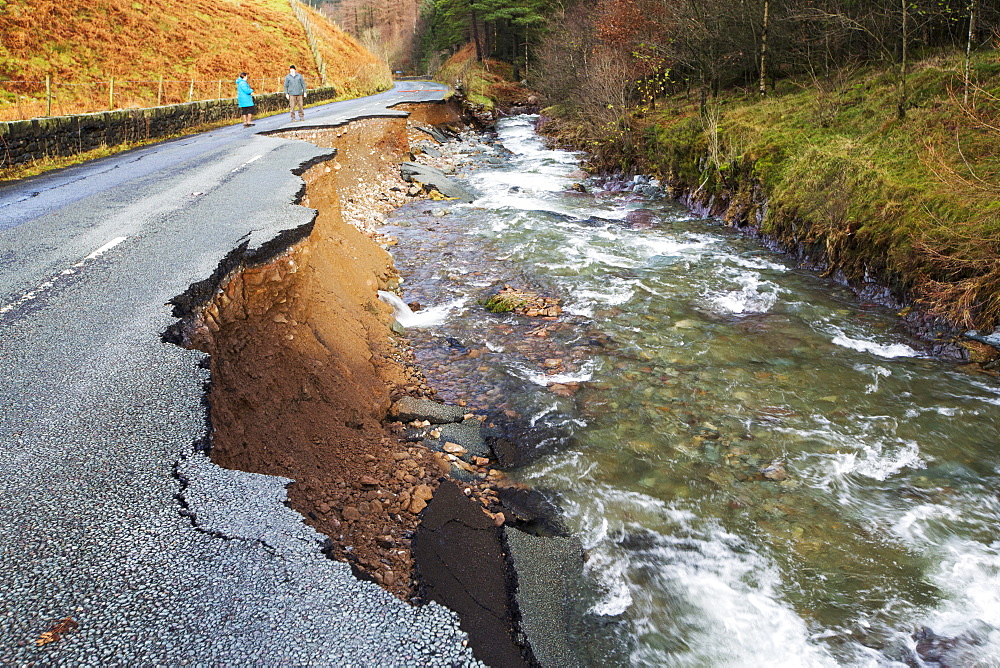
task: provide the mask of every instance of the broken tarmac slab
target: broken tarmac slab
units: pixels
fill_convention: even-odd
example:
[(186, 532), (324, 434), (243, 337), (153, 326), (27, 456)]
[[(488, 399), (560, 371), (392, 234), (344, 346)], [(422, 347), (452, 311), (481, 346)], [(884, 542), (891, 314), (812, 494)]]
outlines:
[(417, 427), (408, 424), (404, 429), (404, 439), (408, 442), (421, 442), (430, 449), (441, 452), (446, 451), (445, 444), (452, 443), (462, 446), (466, 452), (461, 454), (462, 459), (471, 462), (473, 456), (493, 459), (502, 468), (509, 468), (522, 463), (523, 458), (515, 445), (503, 436), (504, 430), (491, 422), (485, 422), (476, 417), (467, 417), (462, 408), (437, 403), (429, 400), (405, 397), (394, 404), (387, 416), (389, 420), (410, 423), (417, 421), (431, 422), (431, 426)]
[(556, 537), (544, 538), (530, 535), (517, 529), (504, 527), (503, 533), (517, 581), (515, 598), (521, 617), (520, 625), (539, 664), (546, 668), (571, 668), (584, 665), (577, 653), (571, 638), (580, 634), (579, 614), (575, 610), (572, 602), (581, 600), (582, 594), (580, 585), (584, 562), (582, 545), (576, 537)]
[(574, 639), (592, 634), (584, 610), (583, 548), (578, 538), (533, 536), (509, 525), (498, 528), (478, 504), (463, 493), (462, 488), (453, 481), (443, 480), (426, 509), (413, 541), (413, 551), (422, 599), (438, 602), (459, 613), (461, 628), (468, 633), (475, 657), (493, 666), (540, 665), (546, 667), (567, 667), (591, 665), (591, 658), (615, 656), (598, 642), (598, 651), (579, 649)]
[(443, 131), (437, 127), (420, 123), (411, 122), (415, 129), (428, 135), (440, 144), (446, 143), (453, 138), (457, 138), (457, 134), (455, 137), (450, 137)]
[(535, 489), (517, 485), (497, 488), (498, 499), (509, 524), (514, 524), (524, 531), (535, 535), (548, 537), (568, 535), (565, 528), (561, 526), (559, 509), (542, 493)]
[(198, 530), (220, 538), (256, 543), (284, 558), (310, 558), (318, 554), (326, 538), (300, 520), (300, 515), (287, 506), (287, 486), (295, 481), (286, 478), (221, 468), (202, 453), (193, 453), (178, 460), (175, 469), (176, 475), (183, 485), (178, 497), (185, 515)]
[(515, 600), (520, 616), (520, 630), (524, 633), (538, 663), (545, 668), (570, 668), (578, 666), (616, 666), (630, 664), (629, 646), (624, 640), (623, 621), (620, 615), (611, 616), (591, 613), (588, 602), (604, 595), (584, 575), (585, 552), (577, 537), (538, 537), (507, 526), (503, 531), (510, 562), (516, 574)]
[(441, 170), (431, 167), (411, 162), (405, 162), (400, 164), (400, 174), (404, 181), (411, 182), (418, 182), (433, 187), (446, 197), (456, 199), (466, 203), (471, 203), (477, 198), (472, 192), (451, 179)]
[(412, 547), (422, 598), (442, 604), (459, 614), (461, 628), (468, 634), (473, 652), (478, 659), (492, 666), (529, 666), (535, 663), (529, 647), (518, 644), (516, 611), (513, 606), (513, 581), (498, 527), (453, 481), (443, 480), (424, 512), (422, 521), (414, 537)]
[(462, 421), (465, 417), (465, 409), (458, 406), (443, 404), (428, 399), (405, 396), (393, 403), (387, 415), (387, 420), (403, 422), (420, 421), (425, 420), (433, 424), (457, 423)]
[(458, 423), (449, 423), (440, 425), (435, 431), (440, 435), (436, 438), (430, 437), (424, 439), (424, 444), (434, 450), (441, 451), (445, 450), (444, 446), (448, 443), (454, 443), (465, 449), (466, 453), (461, 455), (463, 459), (468, 459), (474, 456), (479, 457), (492, 458), (492, 452), (487, 444), (483, 433), (484, 429), (481, 421), (474, 417)]

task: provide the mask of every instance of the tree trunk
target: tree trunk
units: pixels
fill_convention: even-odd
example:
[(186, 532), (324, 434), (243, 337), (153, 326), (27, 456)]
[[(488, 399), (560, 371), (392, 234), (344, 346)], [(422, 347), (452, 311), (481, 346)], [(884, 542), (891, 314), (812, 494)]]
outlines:
[(512, 26), (511, 33), (511, 58), (513, 69), (513, 79), (517, 82), (521, 81), (521, 68), (520, 68), (518, 51), (519, 43), (518, 38), (519, 36), (516, 27)]
[(906, 82), (907, 60), (907, 0), (901, 0), (902, 15), (901, 30), (901, 51), (897, 107), (897, 115), (900, 120), (905, 119), (907, 102), (907, 86)]
[(472, 35), (475, 46), (476, 56), (478, 62), (482, 62), (484, 58), (483, 55), (483, 51), (479, 33), (478, 20), (475, 9), (470, 6), (470, 15)]
[(766, 95), (767, 57), (767, 47), (769, 20), (769, 0), (764, 0), (763, 13), (763, 26), (761, 40), (760, 67), (759, 93), (762, 98)]
[(970, 80), (971, 58), (971, 46), (973, 41), (975, 25), (977, 0), (970, 0), (969, 5), (969, 26), (964, 65), (964, 86), (963, 101), (967, 104), (968, 100)]

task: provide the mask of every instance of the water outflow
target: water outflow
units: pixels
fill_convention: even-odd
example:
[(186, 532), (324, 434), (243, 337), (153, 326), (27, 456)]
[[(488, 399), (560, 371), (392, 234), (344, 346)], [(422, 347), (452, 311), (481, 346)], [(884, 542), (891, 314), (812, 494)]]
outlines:
[(405, 328), (413, 328), (430, 327), (439, 324), (444, 321), (453, 310), (462, 306), (465, 300), (461, 298), (453, 300), (450, 302), (416, 312), (398, 296), (393, 293), (379, 290), (377, 294), (380, 300), (392, 306), (395, 319)]
[[(996, 378), (927, 357), (895, 327), (895, 317), (709, 220), (698, 219), (671, 202), (569, 191), (578, 156), (545, 149), (524, 117), (502, 121), (500, 139), (513, 154), (506, 165), (490, 166), (465, 158), (466, 171), (483, 197), (472, 205), (421, 203), (399, 210), (388, 231), (401, 239), (393, 254), (407, 281), (405, 299), (426, 304), (459, 304), (433, 328), (413, 331), (417, 356), (445, 398), (471, 397), (470, 407), (500, 410), (535, 427), (543, 457), (514, 475), (554, 496), (588, 551), (587, 572), (599, 591), (586, 604), (592, 615), (611, 622), (634, 665), (917, 665), (937, 651), (950, 666), (1000, 661), (1000, 448), (1000, 386)], [(562, 298), (565, 315), (551, 320), (491, 314), (476, 304), (505, 283)], [(629, 229), (636, 209), (652, 222), (650, 229)]]

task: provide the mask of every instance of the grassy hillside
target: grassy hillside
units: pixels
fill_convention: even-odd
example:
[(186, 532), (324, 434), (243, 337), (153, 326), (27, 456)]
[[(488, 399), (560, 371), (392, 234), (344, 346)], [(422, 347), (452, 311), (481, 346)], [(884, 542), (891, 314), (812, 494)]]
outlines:
[(932, 56), (913, 66), (907, 80), (910, 104), (904, 119), (897, 118), (894, 72), (873, 68), (836, 74), (827, 80), (785, 80), (765, 99), (743, 92), (724, 93), (702, 108), (697, 97), (675, 96), (601, 126), (579, 116), (555, 122), (565, 139), (594, 153), (594, 168), (635, 170), (657, 174), (702, 200), (723, 204), (729, 220), (759, 222), (762, 231), (791, 248), (800, 248), (829, 263), (829, 272), (844, 275), (858, 285), (875, 280), (960, 325), (987, 329), (1000, 324), (1000, 57), (995, 50), (978, 54), (972, 74), (978, 85), (964, 101), (961, 57)]
[[(249, 71), (252, 84), (261, 91), (275, 91), (289, 64), (295, 63), (313, 87), (321, 83), (304, 29), (286, 0), (0, 0), (0, 81), (0, 119), (12, 117), (20, 104), (22, 113), (45, 94), (44, 81), (48, 75), (54, 83), (53, 113), (68, 113), (91, 107), (108, 108), (111, 77), (115, 78), (116, 107), (155, 105), (163, 78), (162, 103), (186, 101), (191, 93), (195, 99), (217, 98), (221, 79), (223, 96), (232, 96), (232, 83), (240, 71)], [(389, 83), (387, 67), (311, 9), (307, 11), (326, 64), (327, 81), (352, 96), (367, 93)]]

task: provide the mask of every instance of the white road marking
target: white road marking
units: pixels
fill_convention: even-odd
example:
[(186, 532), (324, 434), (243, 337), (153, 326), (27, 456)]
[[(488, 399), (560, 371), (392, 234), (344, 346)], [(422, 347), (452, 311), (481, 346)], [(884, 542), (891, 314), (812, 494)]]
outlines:
[(95, 259), (104, 253), (125, 241), (128, 237), (121, 236), (113, 239), (90, 254), (84, 258), (84, 261)]
[(97, 258), (121, 243), (127, 240), (127, 237), (121, 236), (113, 239), (68, 268), (60, 271), (50, 278), (38, 285), (35, 289), (24, 294), (18, 299), (0, 307), (0, 316), (38, 297), (43, 292), (54, 286), (60, 277), (74, 274), (88, 262)]
[(231, 171), (231, 173), (234, 173), (254, 162), (264, 156), (262, 154), (254, 157), (239, 166)]

